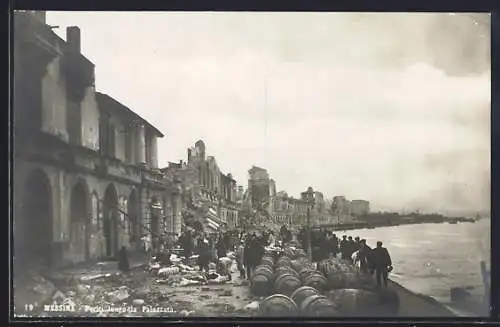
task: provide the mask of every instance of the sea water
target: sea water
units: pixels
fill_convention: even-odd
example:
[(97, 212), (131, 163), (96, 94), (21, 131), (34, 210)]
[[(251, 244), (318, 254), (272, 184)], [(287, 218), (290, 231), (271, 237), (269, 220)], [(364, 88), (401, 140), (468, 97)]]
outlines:
[(470, 293), (474, 301), (482, 301), (485, 292), (480, 264), (483, 260), (490, 268), (490, 219), (482, 219), (475, 223), (442, 224), (426, 224), (408, 225), (336, 232), (337, 236), (347, 235), (366, 239), (368, 245), (375, 247), (377, 241), (382, 241), (384, 246), (388, 248), (392, 258), (394, 269), (390, 275), (391, 279), (414, 292), (432, 297), (445, 305), (450, 303), (450, 290), (454, 287), (463, 287)]

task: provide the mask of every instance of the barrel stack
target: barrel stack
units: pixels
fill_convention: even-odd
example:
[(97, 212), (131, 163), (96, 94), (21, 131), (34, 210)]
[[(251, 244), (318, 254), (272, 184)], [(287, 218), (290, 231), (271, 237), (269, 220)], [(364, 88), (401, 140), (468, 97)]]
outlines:
[(284, 255), (277, 259), (275, 266), (275, 272), (274, 289), (275, 293), (290, 296), (295, 290), (301, 286), (300, 278), (297, 273), (292, 267), (292, 261), (289, 256)]
[(397, 315), (399, 304), (396, 292), (390, 290), (378, 291), (374, 278), (367, 274), (362, 274), (358, 272), (354, 266), (340, 259), (334, 258), (321, 261), (318, 265), (318, 270), (322, 272), (326, 278), (328, 292), (326, 295), (335, 305), (344, 316), (354, 317), (367, 316), (378, 316), (383, 312), (387, 315)]
[[(276, 258), (269, 256), (265, 256), (252, 277), (251, 287), (254, 294), (268, 297), (263, 300), (259, 308), (259, 315), (269, 317), (274, 316), (289, 317), (298, 315), (312, 317), (358, 316), (369, 316), (385, 308), (389, 308), (392, 313), (397, 312), (397, 301), (390, 296), (390, 291), (386, 291), (383, 297), (381, 292), (375, 291), (374, 277), (360, 274), (354, 266), (342, 260), (334, 258), (322, 261), (315, 267), (307, 258), (302, 249), (285, 249), (281, 255)], [(272, 289), (274, 294), (269, 294)]]
[[(286, 249), (282, 255), (278, 257), (274, 265), (274, 270), (273, 281), (275, 294), (265, 299), (261, 304), (259, 311), (260, 316), (295, 316), (299, 314), (306, 316), (338, 316), (338, 311), (333, 302), (327, 297), (321, 294), (326, 288), (326, 279), (321, 272), (317, 271), (314, 267), (307, 259), (304, 251), (297, 249)], [(262, 277), (255, 278), (259, 280), (269, 280), (269, 270), (267, 265), (266, 269), (258, 269), (259, 274), (266, 275), (266, 278)], [(270, 260), (263, 259), (261, 266), (270, 264)], [(254, 285), (253, 291), (258, 291)]]
[(298, 316), (299, 312), (298, 308), (296, 304), (290, 297), (280, 294), (275, 294), (268, 297), (261, 302), (259, 306), (259, 315), (265, 317), (291, 317)]
[(274, 258), (267, 256), (262, 258), (260, 265), (256, 267), (254, 272), (250, 280), (250, 287), (253, 294), (260, 296), (267, 296), (272, 288), (274, 277), (273, 267), (274, 263)]

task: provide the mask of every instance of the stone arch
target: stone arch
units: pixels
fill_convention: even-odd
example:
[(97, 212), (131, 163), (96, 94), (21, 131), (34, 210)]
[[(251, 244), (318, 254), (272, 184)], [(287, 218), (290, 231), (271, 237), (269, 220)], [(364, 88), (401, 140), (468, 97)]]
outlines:
[(87, 184), (82, 178), (78, 178), (71, 190), (69, 211), (70, 213), (70, 241), (71, 255), (74, 262), (81, 262), (87, 260), (89, 257), (89, 236), (91, 219), (90, 204), (89, 192)]
[(140, 242), (142, 231), (142, 223), (140, 219), (139, 202), (140, 197), (138, 192), (136, 188), (133, 188), (130, 193), (127, 200), (127, 211), (129, 224), (128, 225), (129, 229), (128, 231), (130, 238), (130, 243), (136, 247), (140, 247)]
[(118, 194), (116, 188), (111, 182), (107, 187), (104, 193), (104, 197), (102, 202), (103, 208), (103, 219), (102, 223), (103, 231), (105, 242), (105, 255), (108, 257), (113, 257), (117, 254), (119, 242), (118, 228), (119, 218), (118, 216), (119, 214), (118, 208), (119, 204)]
[(48, 175), (41, 169), (35, 169), (28, 174), (24, 184), (20, 198), (19, 209), (15, 214), (14, 219), (14, 257), (16, 261), (16, 266), (22, 269), (27, 264), (32, 266), (40, 264), (50, 266), (52, 263), (53, 223), (53, 190)]

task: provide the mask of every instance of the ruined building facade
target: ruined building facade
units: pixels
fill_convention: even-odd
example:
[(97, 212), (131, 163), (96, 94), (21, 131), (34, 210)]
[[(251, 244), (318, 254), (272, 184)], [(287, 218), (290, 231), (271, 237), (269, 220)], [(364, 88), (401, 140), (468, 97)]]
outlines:
[(158, 130), (127, 107), (105, 94), (96, 92), (94, 84), (94, 65), (80, 52), (80, 30), (76, 27), (67, 27), (67, 42), (58, 37), (46, 23), (44, 13), (17, 12), (14, 17), (14, 144), (13, 195), (14, 233), (15, 237), (14, 256), (19, 263), (36, 259), (52, 265), (83, 261), (115, 256), (120, 247), (139, 248), (141, 235), (145, 233), (154, 237), (170, 227), (175, 211), (176, 191), (172, 183), (166, 182), (157, 166), (157, 139), (163, 136)]
[(214, 156), (207, 156), (206, 145), (202, 140), (198, 140), (193, 147), (190, 147), (187, 151), (188, 160), (185, 168), (183, 168), (183, 173), (192, 176), (189, 180), (184, 178), (191, 192), (191, 200), (200, 216), (196, 218), (202, 221), (204, 226), (209, 230), (233, 229), (238, 227), (238, 195), (237, 184), (231, 174), (224, 174), (221, 171)]

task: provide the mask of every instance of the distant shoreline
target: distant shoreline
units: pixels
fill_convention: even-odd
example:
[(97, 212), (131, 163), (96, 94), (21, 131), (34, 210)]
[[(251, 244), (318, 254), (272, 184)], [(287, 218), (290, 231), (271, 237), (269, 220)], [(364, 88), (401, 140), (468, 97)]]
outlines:
[(457, 218), (438, 216), (400, 216), (396, 217), (392, 216), (377, 216), (373, 221), (368, 221), (369, 218), (365, 218), (366, 220), (355, 221), (350, 223), (332, 224), (323, 224), (312, 228), (316, 229), (321, 228), (327, 228), (336, 231), (362, 229), (371, 229), (383, 227), (391, 227), (405, 225), (428, 224), (438, 224), (447, 223), (451, 224), (464, 223), (474, 223), (478, 221), (473, 218), (457, 217)]

